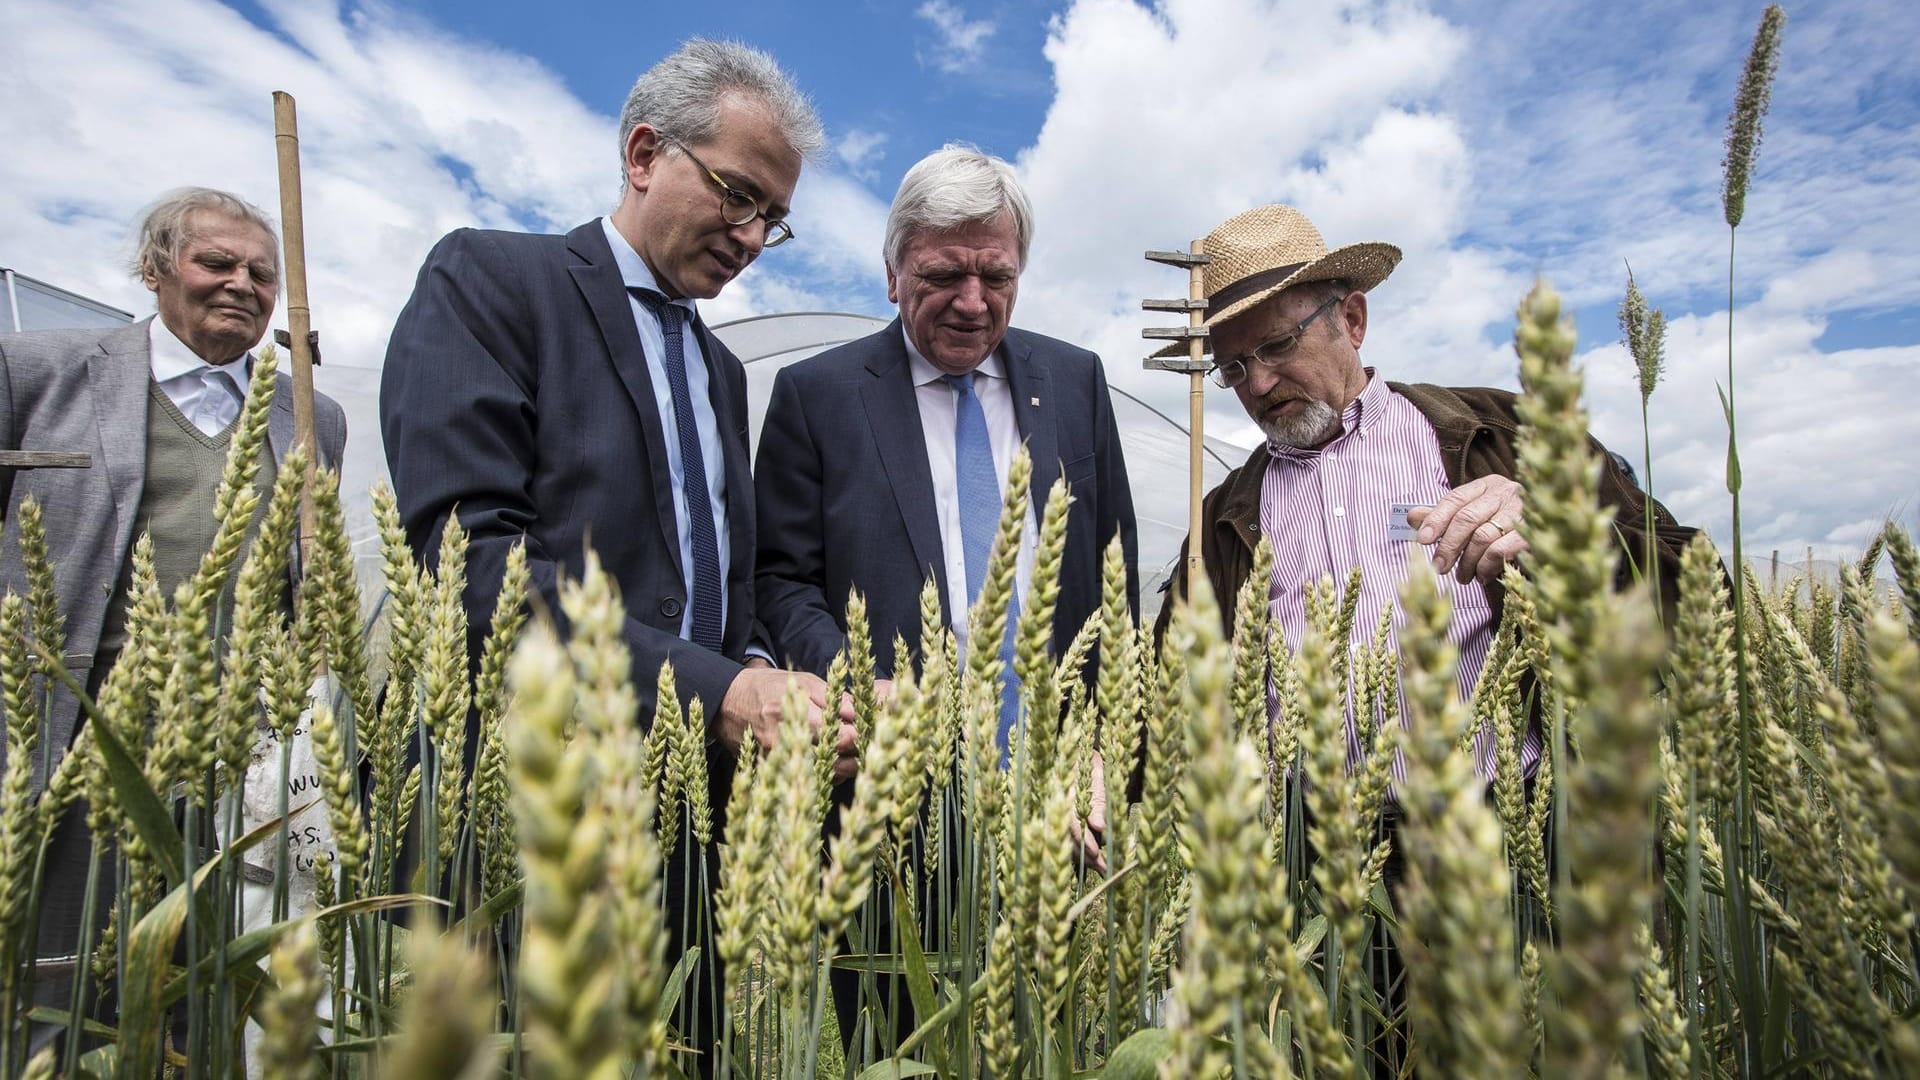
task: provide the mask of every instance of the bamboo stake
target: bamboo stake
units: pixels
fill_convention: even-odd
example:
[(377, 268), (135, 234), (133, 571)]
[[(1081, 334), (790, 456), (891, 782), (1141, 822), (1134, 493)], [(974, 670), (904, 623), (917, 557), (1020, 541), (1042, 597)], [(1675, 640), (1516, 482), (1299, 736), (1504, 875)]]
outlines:
[[(1202, 513), (1204, 490), (1203, 462), (1204, 446), (1204, 338), (1192, 335), (1188, 340), (1190, 366), (1189, 379), (1190, 490), (1187, 571), (1189, 583), (1197, 581), (1203, 572)], [(1189, 328), (1200, 328), (1204, 320), (1204, 259), (1197, 258), (1189, 268)], [(1204, 241), (1196, 239), (1190, 245), (1189, 253), (1199, 258), (1204, 255)]]
[(1141, 307), (1150, 311), (1184, 312), (1189, 320), (1186, 326), (1171, 328), (1148, 328), (1143, 331), (1144, 338), (1185, 341), (1187, 356), (1179, 359), (1148, 358), (1143, 365), (1149, 369), (1181, 372), (1189, 377), (1189, 538), (1185, 569), (1189, 583), (1203, 572), (1202, 511), (1204, 492), (1204, 378), (1211, 366), (1204, 356), (1209, 331), (1204, 322), (1207, 306), (1204, 289), (1204, 269), (1210, 260), (1205, 253), (1203, 240), (1194, 240), (1187, 251), (1147, 251), (1147, 260), (1189, 270), (1189, 292), (1185, 300), (1144, 300)]
[(317, 467), (313, 423), (313, 360), (309, 337), (311, 324), (307, 290), (299, 156), (295, 99), (285, 91), (273, 92), (287, 298), (287, 312), (292, 366), (294, 445), (307, 451), (309, 479), (302, 501), (300, 545), (301, 560), (304, 565), (318, 524), (312, 494), (312, 473)]

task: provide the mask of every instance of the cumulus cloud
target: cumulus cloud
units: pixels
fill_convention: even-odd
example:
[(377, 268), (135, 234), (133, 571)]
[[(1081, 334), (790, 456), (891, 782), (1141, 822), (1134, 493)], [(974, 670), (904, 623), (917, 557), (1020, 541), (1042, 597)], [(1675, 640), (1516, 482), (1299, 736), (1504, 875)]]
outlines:
[[(1185, 380), (1139, 369), (1141, 327), (1167, 320), (1138, 310), (1141, 297), (1183, 295), (1181, 275), (1141, 260), (1144, 248), (1181, 247), (1232, 213), (1263, 202), (1290, 202), (1308, 212), (1333, 244), (1386, 239), (1406, 250), (1400, 269), (1374, 293), (1374, 320), (1362, 355), (1390, 378), (1517, 388), (1509, 332), (1514, 306), (1537, 272), (1548, 274), (1576, 306), (1610, 312), (1624, 283), (1623, 257), (1670, 316), (1669, 375), (1653, 401), (1654, 482), (1677, 515), (1726, 539), (1725, 430), (1713, 384), (1726, 380), (1726, 233), (1718, 202), (1721, 127), (1751, 28), (1748, 12), (1720, 4), (1642, 21), (1566, 2), (1501, 4), (1456, 21), (1417, 4), (1373, 3), (1305, 7), (1252, 0), (1167, 0), (1150, 8), (1121, 0), (1079, 0), (1052, 21), (1045, 50), (1057, 91), (1039, 135), (1018, 161), (1037, 205), (1035, 256), (1022, 285), (1020, 321), (1099, 348), (1115, 384), (1184, 416)], [(1920, 304), (1920, 250), (1901, 208), (1920, 204), (1913, 110), (1859, 107), (1911, 79), (1883, 32), (1842, 27), (1914, 25), (1916, 16), (1870, 1), (1866, 12), (1790, 28), (1776, 104), (1740, 243), (1742, 285), (1736, 318), (1745, 529), (1754, 550), (1838, 552), (1891, 513), (1912, 523), (1920, 454), (1887, 403), (1920, 394), (1920, 353), (1901, 346), (1823, 353), (1816, 343), (1834, 312)], [(1587, 319), (1584, 344), (1595, 433), (1639, 462), (1639, 397), (1614, 325)], [(1251, 446), (1258, 436), (1229, 392), (1209, 390), (1208, 432)]]
[(986, 19), (969, 19), (961, 8), (947, 0), (925, 0), (914, 13), (933, 27), (939, 37), (934, 49), (920, 52), (920, 59), (941, 71), (951, 74), (965, 72), (977, 66), (983, 58), (985, 45), (997, 30), (996, 23)]
[[(1511, 309), (1536, 273), (1548, 274), (1585, 318), (1583, 347), (1595, 433), (1639, 463), (1640, 401), (1611, 317), (1629, 259), (1650, 299), (1670, 315), (1668, 376), (1653, 400), (1654, 483), (1678, 515), (1725, 534), (1724, 429), (1713, 384), (1726, 381), (1726, 233), (1719, 209), (1720, 134), (1755, 12), (1726, 1), (1662, 10), (1656, 19), (1564, 0), (1502, 0), (1470, 5), (1374, 0), (1308, 6), (1271, 0), (1073, 0), (1048, 22), (1042, 54), (1053, 97), (1025, 146), (995, 148), (1015, 159), (1036, 205), (1037, 231), (1016, 322), (1099, 349), (1115, 384), (1175, 416), (1185, 416), (1185, 380), (1140, 369), (1143, 297), (1184, 295), (1184, 277), (1140, 258), (1146, 248), (1181, 247), (1230, 214), (1266, 201), (1300, 205), (1335, 243), (1396, 242), (1407, 257), (1378, 291), (1364, 356), (1392, 378), (1514, 387)], [(266, 30), (213, 0), (8, 0), (0, 15), (0, 256), (9, 266), (135, 311), (151, 311), (150, 296), (118, 269), (133, 214), (163, 188), (191, 182), (228, 188), (277, 210), (269, 90), (284, 87), (299, 97), (313, 307), (333, 365), (374, 366), (427, 247), (458, 225), (559, 231), (609, 209), (618, 191), (613, 102), (580, 102), (556, 73), (527, 58), (381, 7), (266, 0)], [(1887, 0), (1845, 0), (1843, 11), (1810, 12), (1790, 23), (1775, 103), (1739, 242), (1737, 373), (1750, 547), (1828, 553), (1856, 545), (1888, 513), (1913, 523), (1920, 459), (1899, 405), (1920, 395), (1920, 344), (1822, 350), (1823, 335), (1843, 320), (1920, 308), (1920, 240), (1906, 219), (1920, 200), (1920, 84), (1904, 54), (1920, 33), (1920, 8)], [(889, 314), (879, 282), (885, 202), (869, 190), (888, 149), (909, 136), (868, 122), (838, 135), (835, 166), (807, 169), (795, 201), (796, 242), (769, 253), (706, 310), (711, 321), (805, 307)], [(949, 0), (925, 0), (921, 62), (944, 72), (1007, 64), (996, 21)], [(1208, 396), (1209, 433), (1248, 442), (1254, 431), (1229, 393)]]
[[(310, 299), (329, 365), (378, 367), (392, 324), (433, 241), (454, 227), (471, 226), (563, 231), (611, 208), (619, 192), (615, 101), (583, 103), (553, 71), (522, 55), (456, 35), (388, 9), (268, 0), (269, 31), (212, 0), (13, 1), (0, 12), (0, 146), (0, 256), (13, 268), (136, 312), (152, 311), (151, 295), (119, 269), (136, 212), (166, 187), (201, 184), (233, 190), (279, 216), (270, 91), (288, 89), (298, 101)], [(842, 306), (867, 284), (853, 268), (879, 247), (874, 200), (845, 177), (817, 168), (806, 175), (814, 209), (793, 218), (804, 242), (774, 250), (713, 306), (717, 318), (777, 309), (805, 300), (809, 306)]]
[(837, 158), (852, 175), (864, 180), (874, 180), (878, 174), (875, 166), (885, 155), (884, 147), (889, 137), (886, 132), (855, 128), (847, 131), (835, 143), (834, 150)]

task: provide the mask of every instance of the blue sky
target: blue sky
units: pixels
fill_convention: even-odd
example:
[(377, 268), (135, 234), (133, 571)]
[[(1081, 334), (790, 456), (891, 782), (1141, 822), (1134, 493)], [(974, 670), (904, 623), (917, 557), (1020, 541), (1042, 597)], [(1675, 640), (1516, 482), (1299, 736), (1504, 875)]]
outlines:
[[(1613, 319), (1627, 264), (1671, 321), (1669, 372), (1652, 405), (1656, 487), (1680, 517), (1725, 532), (1716, 381), (1725, 380), (1726, 236), (1719, 203), (1721, 138), (1734, 84), (1761, 7), (1750, 3), (1181, 0), (985, 0), (711, 5), (7, 0), (0, 20), (0, 263), (141, 312), (152, 302), (119, 268), (129, 221), (153, 194), (180, 183), (212, 183), (275, 206), (268, 89), (290, 88), (300, 100), (313, 297), (333, 363), (375, 366), (421, 257), (440, 233), (464, 225), (560, 230), (607, 210), (616, 191), (613, 115), (634, 76), (688, 35), (735, 36), (773, 51), (817, 102), (838, 153), (803, 176), (793, 219), (801, 241), (771, 253), (708, 309), (710, 319), (809, 307), (888, 313), (877, 250), (886, 201), (907, 164), (952, 138), (1015, 160), (1036, 202), (1038, 231), (1015, 322), (1100, 350), (1115, 384), (1178, 410), (1179, 381), (1140, 371), (1140, 297), (1178, 292), (1179, 281), (1139, 260), (1143, 248), (1179, 246), (1233, 212), (1269, 200), (1303, 206), (1333, 242), (1392, 240), (1408, 257), (1377, 294), (1365, 357), (1394, 379), (1514, 386), (1510, 312), (1537, 272), (1567, 294), (1581, 331), (1596, 433), (1638, 461), (1639, 402)], [(1889, 513), (1915, 524), (1920, 458), (1906, 416), (1920, 384), (1920, 88), (1920, 5), (1879, 0), (1789, 4), (1782, 66), (1741, 241), (1736, 305), (1750, 548), (1855, 550)], [(1229, 394), (1210, 399), (1210, 432), (1244, 439), (1251, 430)]]

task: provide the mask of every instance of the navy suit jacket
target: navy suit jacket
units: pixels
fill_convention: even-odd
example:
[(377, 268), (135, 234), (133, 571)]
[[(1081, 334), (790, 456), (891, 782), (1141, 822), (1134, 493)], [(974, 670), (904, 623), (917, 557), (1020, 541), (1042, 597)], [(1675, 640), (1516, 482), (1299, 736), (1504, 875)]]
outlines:
[(471, 537), (465, 597), (474, 649), (487, 630), (510, 545), (525, 539), (534, 590), (559, 621), (558, 582), (581, 576), (589, 542), (627, 605), (625, 639), (632, 652), (642, 727), (651, 724), (657, 670), (671, 660), (682, 700), (696, 694), (714, 717), (755, 631), (752, 590), (754, 517), (744, 372), (739, 360), (696, 322), (724, 453), (730, 561), (722, 652), (708, 651), (678, 636), (687, 599), (662, 425), (627, 291), (598, 220), (560, 236), (461, 229), (443, 238), (429, 255), (390, 339), (380, 394), (381, 426), (400, 512), (412, 549), (431, 561), (448, 514), (455, 512)]
[[(938, 581), (944, 611), (947, 597), (943, 549), (916, 393), (899, 320), (885, 329), (786, 368), (777, 375), (759, 446), (756, 471), (759, 524), (757, 613), (786, 664), (822, 675), (845, 642), (847, 597), (857, 587), (866, 599), (878, 670), (888, 676), (895, 670), (892, 642), (897, 632), (917, 655), (920, 591), (928, 576)], [(1009, 328), (1003, 343), (1018, 428), (1031, 453), (1035, 505), (1064, 473), (1073, 494), (1053, 638), (1057, 653), (1099, 606), (1102, 553), (1113, 536), (1121, 536), (1128, 566), (1128, 600), (1138, 610), (1136, 529), (1129, 485), (1103, 370), (1097, 355), (1054, 339)]]

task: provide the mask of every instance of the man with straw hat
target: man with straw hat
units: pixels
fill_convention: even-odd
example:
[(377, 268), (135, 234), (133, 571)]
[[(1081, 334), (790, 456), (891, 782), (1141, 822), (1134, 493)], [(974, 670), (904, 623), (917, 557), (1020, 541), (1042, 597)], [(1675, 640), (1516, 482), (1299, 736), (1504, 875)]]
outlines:
[[(1526, 539), (1516, 531), (1525, 497), (1517, 476), (1515, 395), (1505, 390), (1391, 383), (1363, 364), (1358, 351), (1368, 331), (1368, 291), (1388, 278), (1402, 254), (1386, 243), (1356, 243), (1329, 250), (1316, 227), (1295, 207), (1269, 204), (1225, 220), (1206, 239), (1205, 293), (1215, 382), (1234, 391), (1267, 440), (1204, 501), (1200, 530), (1203, 560), (1230, 632), (1234, 597), (1252, 570), (1254, 549), (1264, 535), (1276, 554), (1269, 604), (1287, 642), (1298, 643), (1305, 629), (1305, 592), (1326, 576), (1342, 582), (1356, 564), (1362, 571), (1355, 640), (1369, 639), (1406, 576), (1409, 541), (1425, 548), (1454, 605), (1449, 637), (1459, 651), (1459, 690), (1469, 698), (1498, 625), (1503, 597), (1500, 574), (1527, 553)], [(1644, 542), (1645, 497), (1604, 452), (1599, 499), (1618, 510), (1615, 525), (1622, 547), (1619, 584), (1634, 581)], [(1695, 530), (1681, 526), (1655, 502), (1655, 550), (1663, 580), (1677, 580), (1680, 552)], [(1530, 774), (1542, 747), (1537, 728), (1524, 740), (1523, 761)], [(1185, 596), (1185, 558), (1176, 563), (1169, 601)], [(1476, 746), (1484, 775), (1491, 775), (1491, 746)], [(1162, 628), (1174, 604), (1162, 610)]]
[[(1457, 650), (1460, 699), (1470, 698), (1498, 628), (1503, 596), (1500, 574), (1527, 554), (1526, 538), (1514, 531), (1527, 495), (1517, 482), (1515, 395), (1504, 390), (1391, 383), (1363, 364), (1358, 351), (1368, 331), (1368, 292), (1391, 274), (1402, 253), (1389, 243), (1357, 243), (1329, 250), (1316, 227), (1296, 208), (1270, 204), (1231, 217), (1207, 236), (1204, 289), (1214, 380), (1234, 392), (1267, 441), (1205, 498), (1199, 530), (1203, 561), (1229, 633), (1235, 597), (1253, 569), (1255, 549), (1264, 535), (1276, 556), (1267, 595), (1276, 630), (1295, 648), (1305, 636), (1307, 592), (1325, 577), (1342, 583), (1356, 565), (1361, 571), (1351, 645), (1369, 644), (1383, 614), (1392, 611), (1418, 544), (1430, 559), (1453, 603), (1448, 638)], [(1615, 527), (1623, 552), (1617, 585), (1630, 584), (1645, 549), (1646, 499), (1604, 452), (1600, 501), (1617, 509)], [(1395, 793), (1406, 778), (1404, 755), (1396, 752), (1378, 829), (1392, 841), (1381, 876), (1392, 894), (1403, 873)], [(1404, 980), (1393, 944), (1376, 941), (1368, 961), (1375, 990), (1390, 1013), (1404, 1007)], [(1680, 553), (1692, 535), (1655, 502), (1655, 554), (1663, 579), (1677, 580)], [(1395, 1074), (1406, 1047), (1392, 1032), (1370, 1048), (1375, 1074)], [(1521, 766), (1530, 780), (1542, 756), (1541, 726), (1535, 716), (1522, 739)], [(1187, 585), (1184, 550), (1159, 620), (1161, 632)], [(1493, 739), (1475, 731), (1475, 759), (1484, 780), (1493, 780)], [(1365, 752), (1352, 710), (1348, 710), (1346, 746), (1350, 763)]]

